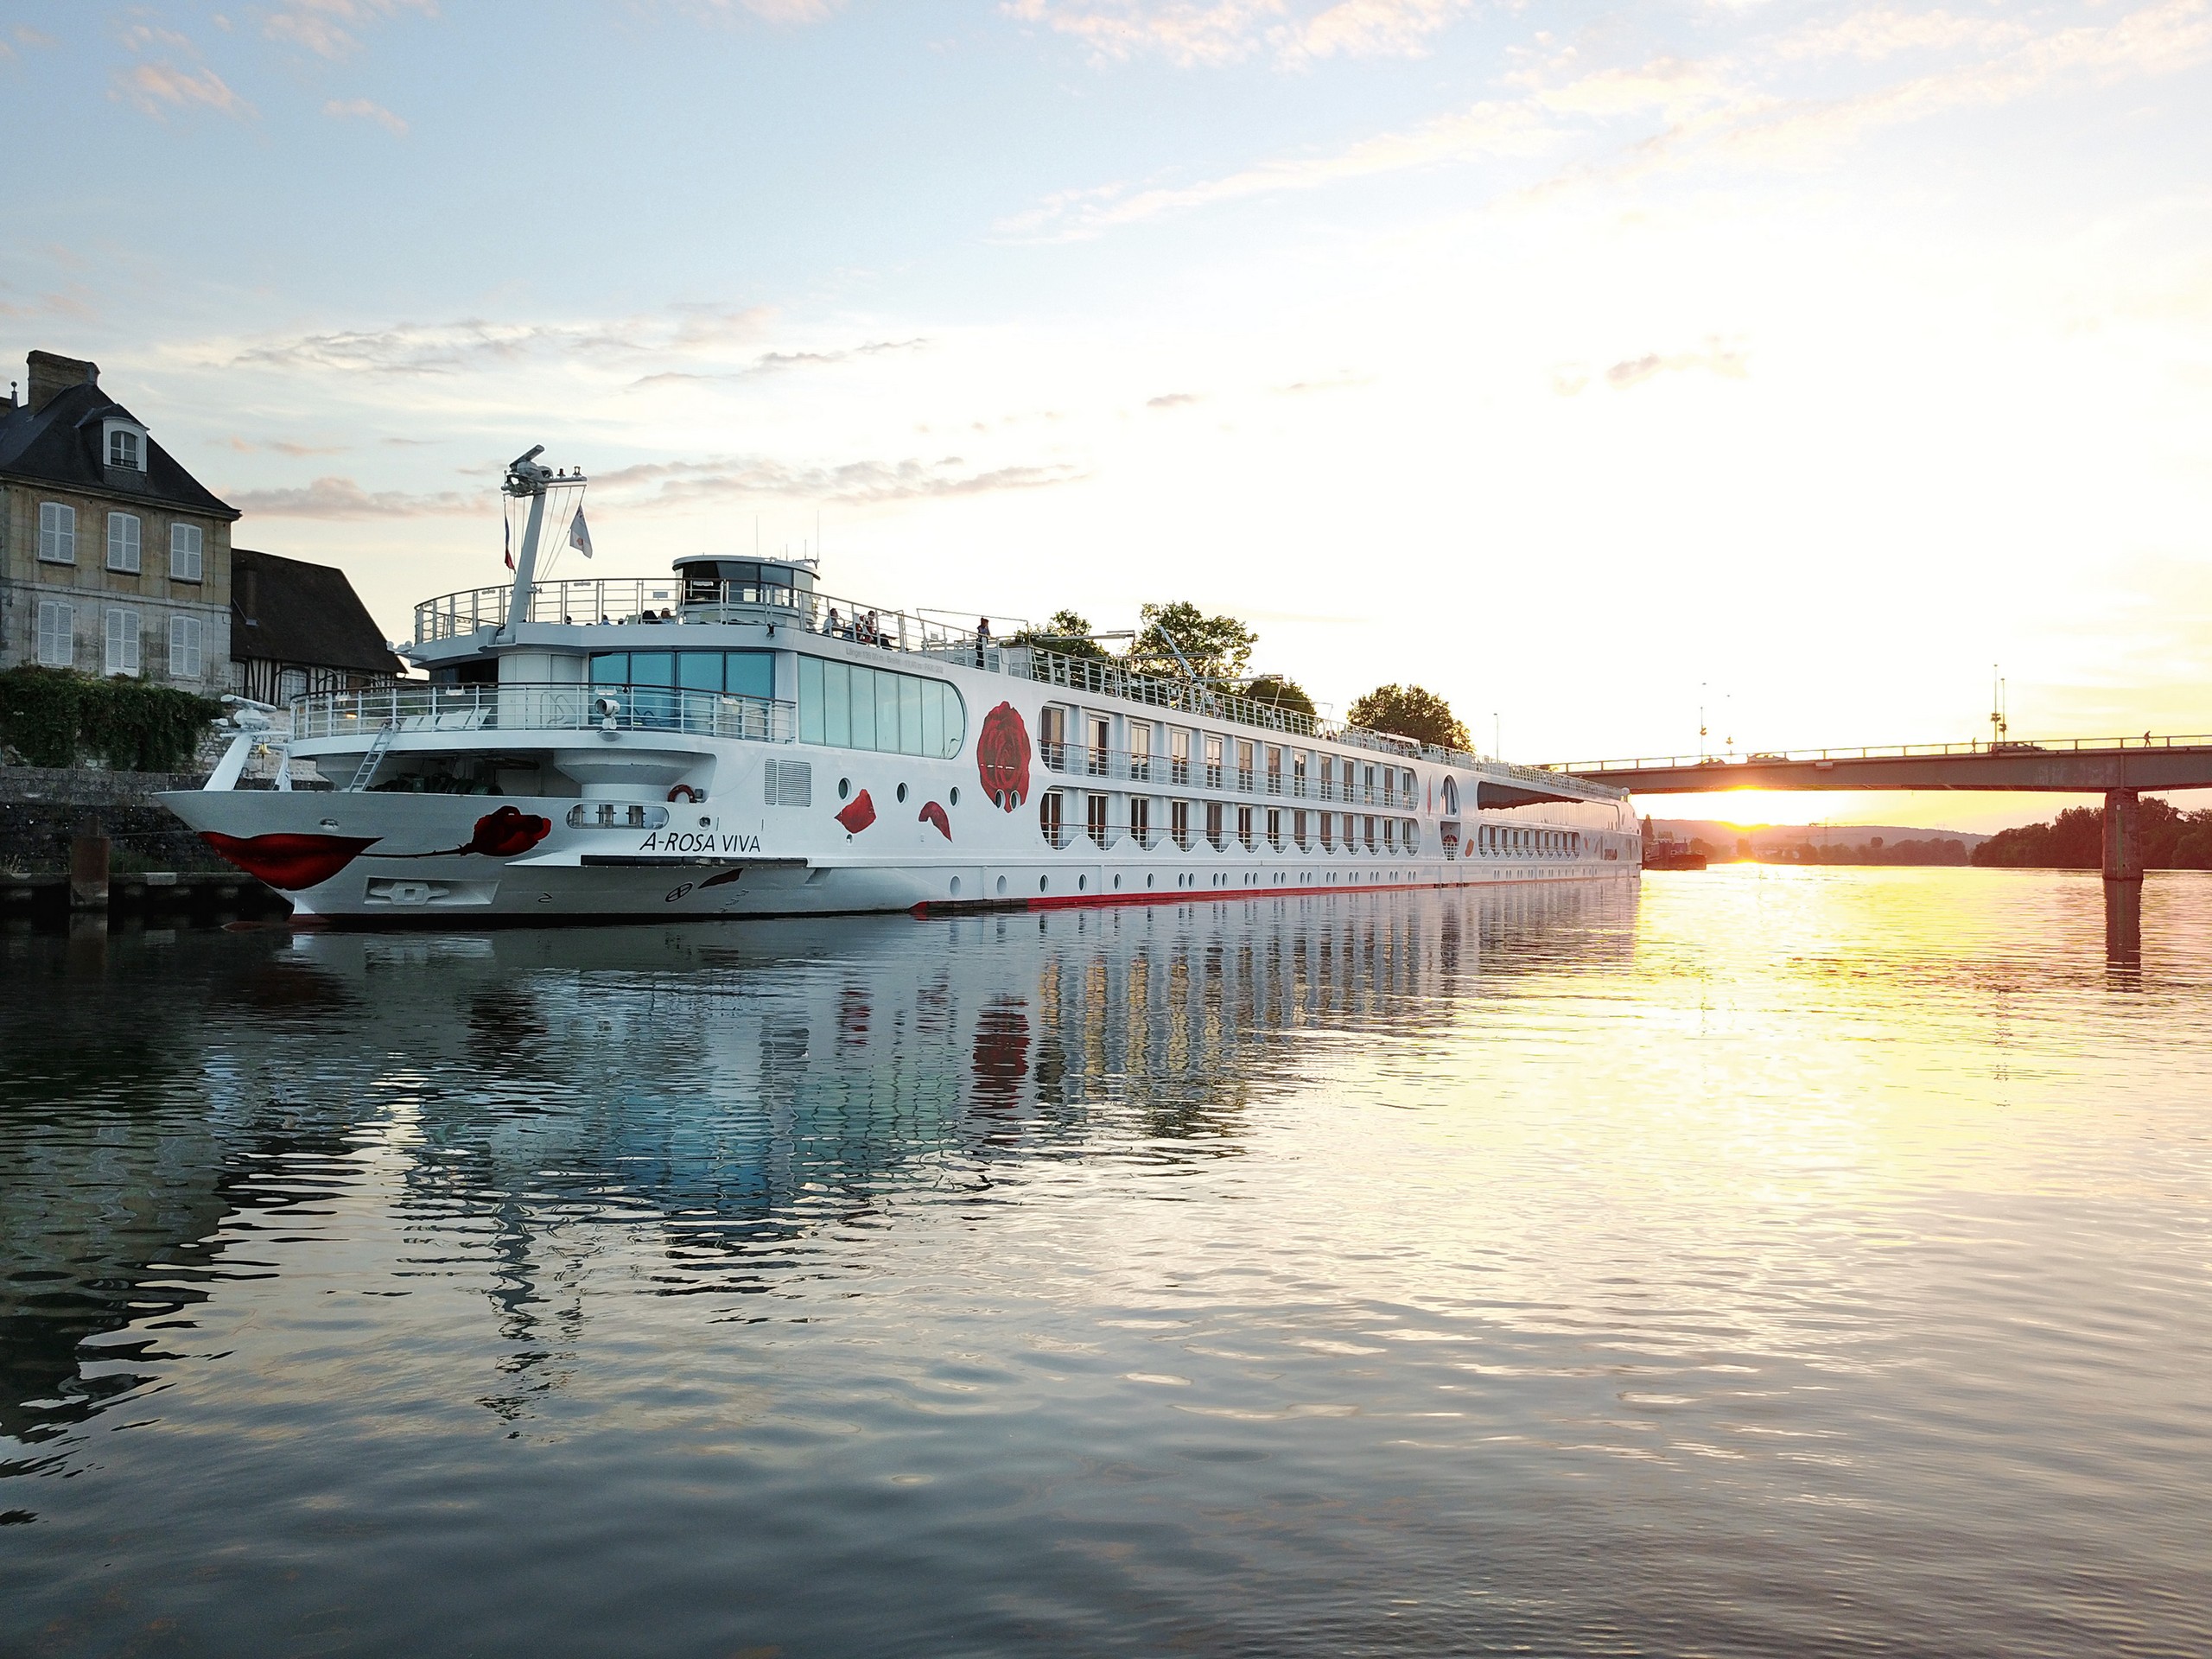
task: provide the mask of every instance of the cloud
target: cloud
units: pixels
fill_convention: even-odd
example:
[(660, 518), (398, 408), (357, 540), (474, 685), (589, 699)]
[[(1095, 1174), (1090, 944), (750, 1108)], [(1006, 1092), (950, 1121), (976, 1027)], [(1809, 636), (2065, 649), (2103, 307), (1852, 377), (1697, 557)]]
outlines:
[(1275, 44), (1286, 56), (1317, 58), (1343, 54), (1354, 56), (1415, 55), (1425, 50), (1429, 37), (1446, 29), (1470, 8), (1470, 0), (1340, 0), (1300, 27), (1275, 34)]
[[(1729, 378), (1741, 379), (1748, 377), (1748, 354), (1713, 338), (1703, 350), (1668, 353), (1652, 353), (1614, 363), (1604, 372), (1605, 381), (1617, 391), (1630, 391), (1663, 373), (1701, 370)], [(1554, 371), (1554, 390), (1565, 397), (1577, 395), (1588, 382), (1587, 372), (1580, 365), (1562, 365)]]
[(1287, 67), (1332, 56), (1414, 55), (1426, 49), (1427, 41), (1471, 9), (1471, 0), (1338, 0), (1319, 6), (1286, 0), (1005, 0), (1003, 13), (1081, 41), (1101, 60), (1127, 60), (1143, 55), (1158, 55), (1184, 67), (1224, 64), (1266, 52)]
[[(1637, 64), (1583, 68), (1581, 48), (1559, 49), (1508, 79), (1519, 93), (1358, 141), (1330, 153), (1281, 156), (1196, 183), (1112, 184), (1057, 192), (995, 227), (1013, 239), (1073, 240), (1165, 214), (1429, 166), (1539, 156), (1618, 134), (1616, 149), (1530, 188), (1553, 189), (1684, 165), (1694, 156), (1754, 166), (1800, 164), (1878, 127), (1906, 123), (1961, 107), (2002, 105), (2071, 79), (2105, 81), (2177, 72), (2212, 57), (2212, 0), (2162, 0), (2106, 21), (2032, 31), (2022, 22), (1871, 9), (1835, 23), (1751, 42), (1734, 54), (1699, 60), (1663, 55)], [(1287, 0), (1154, 4), (1147, 0), (1007, 0), (1007, 11), (1090, 40), (1105, 55), (1126, 55), (1144, 45), (1189, 62), (1224, 60), (1248, 50), (1264, 12), (1287, 30)], [(1306, 17), (1300, 39), (1341, 12), (1338, 28), (1406, 41), (1444, 26), (1458, 9), (1438, 0), (1352, 0)], [(1964, 60), (1845, 97), (1810, 98), (1796, 86), (1805, 66), (1848, 59), (1873, 64), (1905, 52), (1948, 53)]]
[(392, 491), (369, 493), (351, 478), (324, 476), (304, 487), (231, 491), (226, 498), (244, 513), (280, 518), (347, 519), (408, 517), (492, 512), (493, 497), (489, 489), (469, 495), (450, 491), (426, 496)]
[(1913, 13), (1879, 7), (1846, 17), (1839, 22), (1811, 26), (1778, 42), (1776, 54), (1784, 59), (1850, 56), (1864, 61), (1877, 61), (1904, 51), (1942, 51), (1964, 47), (1991, 48), (2017, 43), (2032, 33), (2024, 23), (1989, 17), (1959, 17), (1942, 10)]
[(1260, 45), (1266, 28), (1282, 14), (1285, 0), (1008, 0), (1002, 9), (1007, 15), (1025, 22), (1039, 23), (1083, 41), (1100, 59), (1124, 60), (1155, 53), (1185, 67), (1227, 62), (1247, 55)]
[(287, 441), (272, 441), (257, 443), (234, 435), (225, 440), (226, 446), (240, 453), (271, 452), (296, 458), (342, 454), (348, 446), (311, 446)]
[(1188, 392), (1174, 392), (1153, 397), (1147, 400), (1146, 407), (1156, 410), (1169, 410), (1192, 405), (1204, 401), (1204, 395)]
[(28, 25), (18, 25), (10, 31), (10, 40), (0, 40), (0, 63), (18, 57), (19, 48), (24, 50), (50, 48), (58, 44), (54, 39)]
[(341, 57), (361, 47), (358, 31), (407, 10), (428, 16), (436, 15), (435, 0), (283, 0), (264, 18), (264, 33), (267, 38), (295, 46), (328, 59)]
[(872, 341), (853, 347), (818, 352), (772, 352), (757, 356), (750, 364), (728, 371), (670, 370), (646, 375), (632, 383), (633, 388), (676, 382), (721, 382), (739, 380), (797, 368), (830, 365), (858, 358), (918, 349), (930, 343), (925, 337), (899, 340)]
[(734, 11), (742, 11), (772, 25), (804, 26), (823, 22), (843, 8), (846, 0), (677, 0), (677, 9), (708, 16), (726, 16)]
[(396, 137), (404, 137), (409, 129), (407, 122), (388, 109), (365, 98), (357, 98), (348, 100), (329, 100), (323, 105), (323, 113), (335, 118), (357, 118), (369, 120), (383, 126)]
[[(1535, 152), (1548, 143), (1552, 131), (1540, 112), (1517, 104), (1485, 103), (1404, 131), (1379, 134), (1332, 154), (1278, 159), (1216, 179), (1184, 186), (1160, 186), (1116, 200), (1098, 200), (1071, 213), (1044, 207), (1002, 223), (1001, 232), (1065, 240), (1096, 235), (1108, 229), (1175, 212), (1183, 212), (1257, 196), (1300, 190), (1419, 167)], [(1062, 202), (1076, 199), (1064, 192)]]
[(162, 119), (171, 111), (205, 107), (237, 118), (250, 118), (254, 112), (251, 105), (238, 96), (211, 68), (188, 70), (165, 61), (141, 63), (117, 73), (110, 95), (127, 101), (149, 116)]
[(621, 357), (662, 352), (700, 353), (756, 337), (775, 315), (772, 308), (686, 304), (639, 316), (552, 323), (506, 323), (472, 318), (439, 324), (399, 323), (379, 328), (339, 331), (259, 341), (238, 348), (230, 360), (233, 365), (397, 375), (448, 374), (540, 355)]
[(1047, 487), (1077, 481), (1087, 474), (1067, 464), (1016, 465), (976, 471), (959, 455), (933, 461), (867, 461), (806, 467), (764, 457), (720, 457), (696, 461), (643, 463), (597, 475), (594, 484), (605, 493), (632, 492), (641, 505), (662, 505), (730, 497), (789, 499), (857, 505), (967, 496)]

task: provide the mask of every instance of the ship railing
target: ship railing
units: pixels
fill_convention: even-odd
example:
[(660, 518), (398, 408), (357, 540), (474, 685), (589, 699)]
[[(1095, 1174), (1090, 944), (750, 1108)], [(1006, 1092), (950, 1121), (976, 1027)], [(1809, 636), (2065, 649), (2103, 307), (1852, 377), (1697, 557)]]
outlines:
[(491, 731), (640, 731), (784, 743), (795, 741), (797, 724), (793, 703), (740, 696), (658, 687), (509, 683), (499, 683), (391, 685), (361, 691), (310, 694), (291, 700), (294, 741), (328, 740), (393, 731), (403, 734)]
[[(663, 577), (550, 579), (533, 583), (524, 618), (529, 623), (565, 626), (671, 626), (746, 623), (776, 625), (892, 651), (987, 658), (974, 664), (1007, 671), (1006, 652), (936, 613), (890, 609), (804, 587), (676, 575)], [(414, 635), (417, 645), (461, 638), (506, 626), (512, 601), (512, 583), (454, 593), (417, 604)]]
[(1396, 808), (1402, 804), (1395, 790), (1389, 794), (1349, 782), (1318, 781), (1298, 773), (1224, 766), (1198, 766), (1161, 755), (1156, 752), (1107, 748), (1044, 739), (1038, 743), (1039, 758), (1047, 770), (1068, 777), (1141, 785), (1158, 789), (1188, 788), (1202, 779), (1205, 788), (1287, 801), (1339, 803)]
[[(1302, 736), (1327, 735), (1325, 724), (1301, 710), (1285, 708), (1201, 683), (1149, 676), (1110, 658), (1070, 656), (1033, 645), (1005, 653), (1008, 658), (1026, 655), (1029, 677), (1038, 683), (1095, 696), (1144, 704), (1204, 719), (1211, 718)], [(1009, 660), (1007, 671), (1016, 671), (1018, 664)]]

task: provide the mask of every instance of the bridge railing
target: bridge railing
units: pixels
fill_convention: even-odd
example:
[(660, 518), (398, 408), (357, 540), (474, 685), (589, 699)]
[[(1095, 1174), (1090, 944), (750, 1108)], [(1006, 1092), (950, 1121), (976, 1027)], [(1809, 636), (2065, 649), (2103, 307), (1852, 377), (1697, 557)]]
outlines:
[(1857, 760), (1986, 756), (2005, 757), (2038, 753), (2106, 753), (2212, 747), (2212, 734), (2142, 734), (2127, 737), (1976, 741), (1853, 747), (1830, 747), (1754, 753), (1739, 756), (1694, 755), (1643, 757), (1571, 763), (1549, 763), (1543, 772), (1586, 776), (1623, 772), (1760, 767)]

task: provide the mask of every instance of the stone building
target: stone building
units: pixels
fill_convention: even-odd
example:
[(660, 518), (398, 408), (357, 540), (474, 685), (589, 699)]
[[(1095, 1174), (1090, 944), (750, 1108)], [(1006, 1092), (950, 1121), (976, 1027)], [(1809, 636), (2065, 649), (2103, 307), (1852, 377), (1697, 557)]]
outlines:
[(228, 689), (232, 675), (231, 526), (240, 514), (200, 484), (153, 439), (146, 426), (99, 387), (96, 365), (34, 350), (23, 397), (0, 399), (0, 670), (31, 663), (144, 678), (212, 696)]

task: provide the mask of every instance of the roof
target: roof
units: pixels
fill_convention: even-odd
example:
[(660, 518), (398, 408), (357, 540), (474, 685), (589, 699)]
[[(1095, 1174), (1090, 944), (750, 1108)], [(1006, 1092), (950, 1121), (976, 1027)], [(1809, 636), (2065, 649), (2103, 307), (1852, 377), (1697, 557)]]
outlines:
[(340, 669), (397, 677), (403, 668), (341, 569), (235, 547), (232, 550), (232, 657), (238, 660), (265, 660), (304, 666)]
[(156, 442), (148, 437), (148, 468), (143, 474), (106, 467), (102, 451), (102, 423), (109, 417), (127, 420), (143, 429), (143, 423), (96, 385), (87, 382), (60, 390), (36, 410), (22, 405), (0, 413), (0, 476), (49, 483), (139, 499), (175, 509), (234, 520), (241, 514), (204, 487)]

